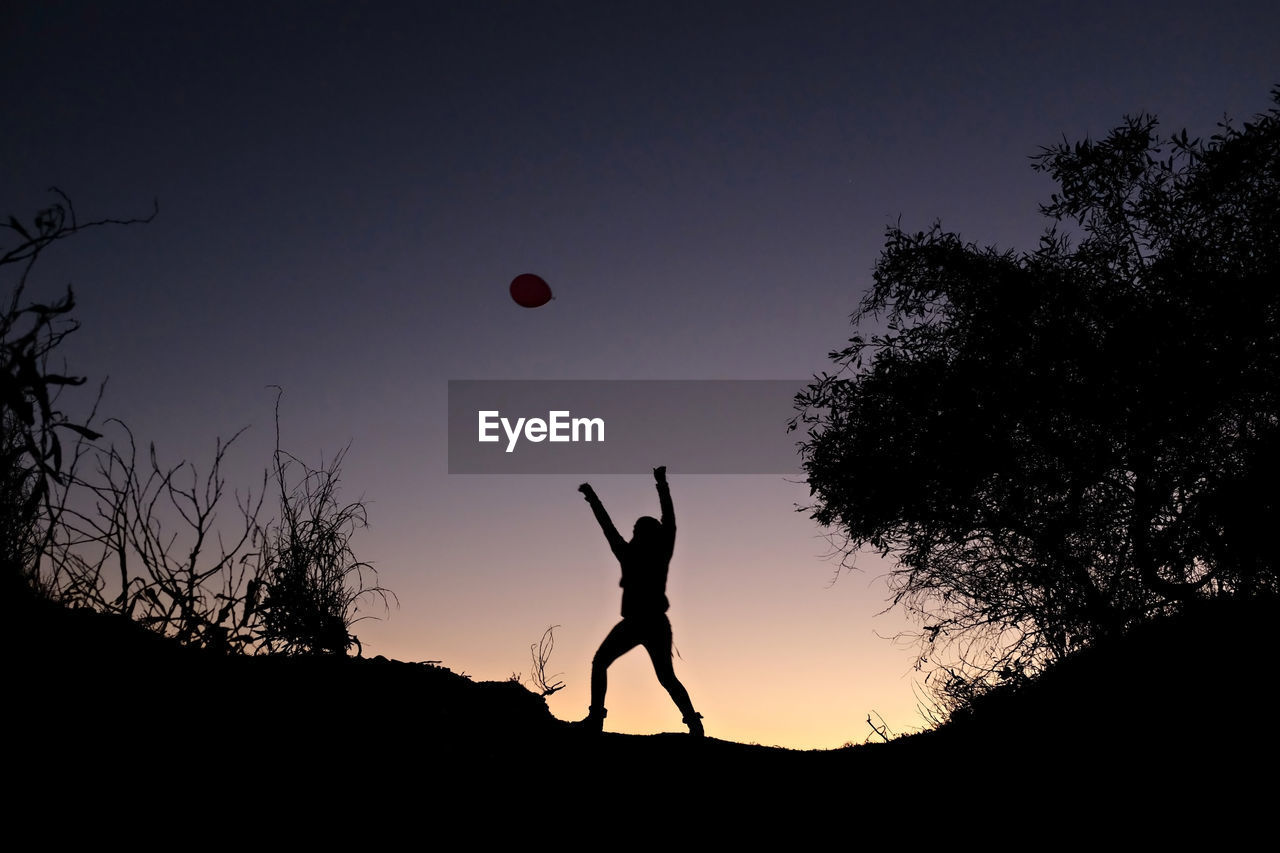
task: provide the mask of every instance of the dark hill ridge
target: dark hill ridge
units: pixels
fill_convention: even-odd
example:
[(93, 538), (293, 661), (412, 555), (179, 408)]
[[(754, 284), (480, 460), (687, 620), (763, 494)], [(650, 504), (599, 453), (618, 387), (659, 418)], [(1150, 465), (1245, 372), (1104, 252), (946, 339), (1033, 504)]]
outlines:
[[(91, 775), (121, 763), (166, 768), (190, 765), (215, 790), (249, 775), (274, 774), (299, 786), (341, 786), (353, 778), (376, 790), (393, 778), (417, 779), (438, 798), (468, 791), (523, 799), (544, 785), (583, 799), (619, 792), (696, 790), (795, 802), (823, 802), (833, 784), (866, 784), (878, 790), (938, 791), (960, 783), (969, 794), (1047, 790), (1152, 796), (1210, 784), (1227, 797), (1274, 796), (1245, 782), (1255, 771), (1274, 776), (1276, 743), (1269, 711), (1275, 603), (1219, 604), (1140, 631), (1112, 649), (1090, 649), (1016, 693), (991, 695), (941, 729), (880, 744), (826, 751), (798, 751), (671, 734), (589, 736), (552, 717), (544, 700), (513, 682), (477, 682), (433, 664), (350, 658), (219, 657), (176, 645), (122, 618), (27, 600), (9, 603), (9, 702), (20, 711), (10, 725), (10, 767), (18, 772)], [(382, 795), (405, 795), (400, 785)]]

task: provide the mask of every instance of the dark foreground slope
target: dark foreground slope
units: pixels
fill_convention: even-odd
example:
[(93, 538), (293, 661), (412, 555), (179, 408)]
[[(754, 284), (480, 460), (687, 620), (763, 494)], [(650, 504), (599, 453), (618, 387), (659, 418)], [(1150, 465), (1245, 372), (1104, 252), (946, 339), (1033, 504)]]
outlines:
[(374, 659), (222, 658), (177, 646), (123, 619), (23, 600), (8, 603), (8, 770), (37, 800), (43, 792), (144, 804), (160, 800), (206, 809), (260, 796), (265, 787), (276, 810), (360, 800), (430, 811), (462, 805), (497, 815), (565, 805), (593, 811), (657, 801), (697, 811), (710, 801), (733, 802), (739, 820), (791, 821), (832, 808), (934, 810), (944, 803), (997, 804), (1041, 816), (1082, 804), (1124, 803), (1126, 809), (1177, 809), (1206, 795), (1244, 814), (1274, 799), (1273, 777), (1277, 755), (1270, 696), (1275, 606), (1259, 604), (1211, 607), (1136, 635), (1123, 644), (1083, 654), (1016, 693), (992, 696), (941, 729), (881, 744), (827, 751), (793, 751), (671, 734), (591, 737), (552, 717), (544, 700), (513, 682), (475, 682), (439, 666)]

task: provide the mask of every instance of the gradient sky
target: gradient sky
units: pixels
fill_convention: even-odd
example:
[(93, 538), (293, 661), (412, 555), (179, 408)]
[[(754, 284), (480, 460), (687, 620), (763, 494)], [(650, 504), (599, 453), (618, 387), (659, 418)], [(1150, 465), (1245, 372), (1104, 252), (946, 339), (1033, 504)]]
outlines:
[[(149, 226), (87, 232), (51, 251), (38, 268), (36, 296), (75, 284), (83, 327), (64, 347), (72, 371), (109, 381), (101, 413), (123, 418), (166, 459), (209, 464), (216, 438), (250, 425), (228, 461), (229, 487), (257, 487), (272, 446), (272, 384), (282, 386), (284, 446), (315, 463), (349, 443), (343, 494), (368, 500), (371, 525), (353, 543), (400, 599), (389, 619), (357, 626), (366, 654), (442, 662), (481, 680), (529, 674), (528, 645), (559, 624), (551, 666), (569, 686), (548, 701), (562, 719), (586, 713), (590, 655), (619, 615), (618, 569), (571, 477), (449, 477), (446, 456), (446, 384), (449, 379), (784, 379), (812, 375), (843, 342), (889, 223), (924, 229), (935, 219), (975, 242), (1030, 249), (1045, 225), (1035, 211), (1052, 187), (1027, 164), (1040, 145), (1105, 133), (1127, 113), (1156, 112), (1166, 128), (1206, 134), (1225, 113), (1244, 120), (1269, 107), (1268, 90), (1280, 80), (1280, 6), (1272, 2), (1164, 3), (671, 3), (0, 3), (0, 56), (6, 119), (0, 135), (0, 214), (33, 215), (55, 184), (71, 195), (82, 217), (145, 215), (158, 198), (161, 215)], [(919, 728), (912, 650), (883, 639), (908, 626), (885, 608), (884, 563), (869, 556), (837, 581), (822, 532), (801, 512), (807, 487), (776, 477), (686, 477), (670, 472), (679, 531), (669, 590), (680, 674), (714, 737), (799, 747), (830, 747), (864, 739), (873, 710), (897, 732)], [(608, 728), (628, 732), (681, 731), (679, 715), (637, 651), (611, 669)], [(642, 477), (591, 478), (620, 528), (658, 509), (652, 482)], [(506, 293), (512, 276), (530, 270), (547, 278), (558, 298), (537, 311), (517, 308)]]

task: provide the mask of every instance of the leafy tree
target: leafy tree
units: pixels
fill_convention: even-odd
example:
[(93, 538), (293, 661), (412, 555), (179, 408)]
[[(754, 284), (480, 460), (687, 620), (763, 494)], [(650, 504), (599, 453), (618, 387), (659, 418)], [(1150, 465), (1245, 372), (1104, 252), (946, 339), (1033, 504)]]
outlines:
[(1024, 676), (1086, 644), (1193, 601), (1214, 596), (1255, 597), (1280, 591), (1270, 533), (1280, 525), (1274, 486), (1280, 478), (1280, 116), (1279, 105), (1239, 129), (1228, 121), (1207, 141), (1159, 134), (1153, 116), (1130, 117), (1103, 139), (1043, 148), (1032, 164), (1059, 184), (1041, 213), (1052, 221), (1036, 250), (1022, 254), (969, 244), (938, 226), (915, 234), (891, 227), (870, 288), (852, 318), (858, 333), (831, 356), (838, 370), (819, 376), (797, 397), (795, 425), (808, 429), (800, 447), (813, 499), (811, 516), (844, 537), (848, 556), (868, 546), (897, 559), (890, 577), (893, 600), (921, 620), (924, 662), (942, 676), (944, 696), (958, 702), (997, 679)]

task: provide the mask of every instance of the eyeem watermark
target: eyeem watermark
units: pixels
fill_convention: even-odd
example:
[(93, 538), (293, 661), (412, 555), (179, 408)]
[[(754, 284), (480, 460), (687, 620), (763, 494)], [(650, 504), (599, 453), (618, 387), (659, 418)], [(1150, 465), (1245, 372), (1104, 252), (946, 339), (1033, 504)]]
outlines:
[(546, 420), (539, 418), (517, 418), (514, 425), (497, 410), (478, 411), (479, 426), (477, 441), (484, 443), (501, 441), (497, 431), (500, 425), (508, 441), (505, 452), (512, 453), (521, 435), (526, 441), (537, 443), (546, 440), (557, 442), (604, 441), (604, 420), (600, 418), (572, 418), (570, 411), (550, 411)]
[(664, 464), (674, 474), (714, 474), (801, 475), (797, 443), (803, 436), (788, 431), (787, 423), (794, 414), (794, 398), (811, 380), (791, 380), (511, 380), (451, 380), (448, 385), (448, 461), (450, 474), (557, 475), (651, 474), (653, 467)]

